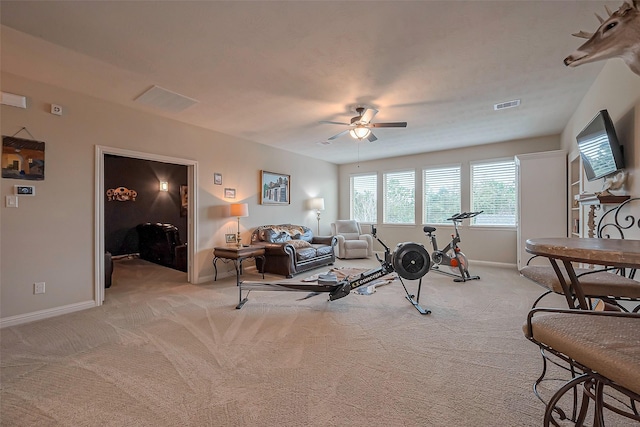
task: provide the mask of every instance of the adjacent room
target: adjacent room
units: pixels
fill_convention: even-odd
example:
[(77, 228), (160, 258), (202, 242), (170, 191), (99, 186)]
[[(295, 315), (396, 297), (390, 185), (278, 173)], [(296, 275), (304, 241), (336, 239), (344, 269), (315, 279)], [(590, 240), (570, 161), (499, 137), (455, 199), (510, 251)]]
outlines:
[(640, 288), (635, 271), (640, 265), (640, 9), (639, 1), (233, 1), (93, 2), (1, 1), (0, 69), (2, 153), (0, 228), (0, 425), (309, 426), (530, 426), (591, 424), (629, 426), (639, 424)]

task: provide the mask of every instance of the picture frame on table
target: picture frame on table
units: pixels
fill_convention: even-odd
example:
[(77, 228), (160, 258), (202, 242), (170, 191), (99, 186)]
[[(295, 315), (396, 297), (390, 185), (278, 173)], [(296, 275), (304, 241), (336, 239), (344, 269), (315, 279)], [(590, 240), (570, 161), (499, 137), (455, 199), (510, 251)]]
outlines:
[(289, 205), (291, 201), (290, 200), (291, 177), (287, 174), (266, 171), (262, 169), (261, 174), (261, 180), (260, 184), (261, 200), (261, 205)]
[(225, 234), (225, 242), (228, 244), (233, 244), (237, 243), (237, 241), (236, 234)]

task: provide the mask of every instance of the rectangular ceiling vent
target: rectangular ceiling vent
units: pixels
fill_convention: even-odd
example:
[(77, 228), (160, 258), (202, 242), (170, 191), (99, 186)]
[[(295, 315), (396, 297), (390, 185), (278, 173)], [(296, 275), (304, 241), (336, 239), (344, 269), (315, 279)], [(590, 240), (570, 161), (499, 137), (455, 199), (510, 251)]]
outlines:
[(328, 141), (320, 141), (315, 144), (321, 145), (323, 145), (327, 146), (332, 144), (332, 142), (327, 140)]
[(513, 100), (496, 104), (494, 106), (494, 110), (496, 111), (511, 108), (518, 107), (520, 104), (520, 99), (515, 99), (517, 100)]
[(145, 105), (160, 109), (169, 112), (181, 112), (198, 103), (200, 101), (178, 94), (155, 85), (136, 98), (135, 101)]

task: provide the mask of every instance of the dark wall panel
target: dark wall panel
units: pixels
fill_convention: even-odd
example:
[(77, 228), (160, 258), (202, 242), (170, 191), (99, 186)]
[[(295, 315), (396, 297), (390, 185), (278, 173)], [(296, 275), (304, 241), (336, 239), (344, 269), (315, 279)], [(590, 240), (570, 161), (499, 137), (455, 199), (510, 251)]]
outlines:
[[(182, 243), (186, 243), (187, 235), (187, 216), (181, 216), (181, 208), (180, 185), (187, 185), (188, 166), (110, 155), (105, 155), (104, 180), (105, 192), (109, 189), (124, 187), (137, 192), (136, 201), (108, 201), (108, 197), (104, 193), (105, 249), (115, 255), (121, 255), (139, 252), (138, 245), (138, 237), (135, 227), (139, 224), (147, 222), (156, 223), (168, 223), (178, 227)], [(169, 182), (169, 192), (159, 192), (159, 184), (160, 180)]]

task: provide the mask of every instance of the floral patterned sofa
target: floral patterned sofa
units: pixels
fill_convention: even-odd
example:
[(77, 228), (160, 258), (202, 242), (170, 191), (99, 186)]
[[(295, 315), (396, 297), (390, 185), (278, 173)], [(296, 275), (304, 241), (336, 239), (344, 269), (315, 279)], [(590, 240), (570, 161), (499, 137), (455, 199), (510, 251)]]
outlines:
[(256, 228), (251, 234), (251, 244), (265, 247), (265, 259), (264, 263), (259, 259), (255, 260), (259, 271), (281, 275), (291, 278), (296, 274), (322, 266), (331, 265), (335, 262), (335, 247), (337, 240), (334, 236), (314, 236), (310, 228), (304, 226), (288, 224), (266, 225)]

